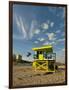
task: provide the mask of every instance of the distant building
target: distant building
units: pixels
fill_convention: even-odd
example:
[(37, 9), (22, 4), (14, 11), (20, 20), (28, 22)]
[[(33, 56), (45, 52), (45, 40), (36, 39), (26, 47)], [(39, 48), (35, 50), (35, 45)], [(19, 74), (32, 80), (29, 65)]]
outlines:
[(16, 59), (18, 59), (22, 60), (22, 56), (20, 55), (16, 55)]
[(18, 54), (17, 56), (16, 54), (16, 60), (17, 62), (21, 62), (22, 60), (22, 56)]
[(22, 60), (22, 56), (19, 54), (15, 55), (14, 53), (13, 57), (13, 61), (16, 62), (21, 62)]
[(16, 61), (16, 55), (14, 54), (13, 56), (13, 60)]

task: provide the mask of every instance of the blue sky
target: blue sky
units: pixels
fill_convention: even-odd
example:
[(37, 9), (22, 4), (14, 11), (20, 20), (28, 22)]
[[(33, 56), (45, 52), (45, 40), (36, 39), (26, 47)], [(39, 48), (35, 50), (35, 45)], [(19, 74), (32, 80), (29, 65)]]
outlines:
[[(29, 60), (33, 60), (33, 59), (32, 55), (35, 53), (32, 50), (33, 47), (39, 47), (39, 46), (51, 44), (53, 46), (54, 52), (56, 52), (57, 57), (57, 61), (64, 62), (65, 62), (65, 52), (64, 54), (65, 50), (65, 34), (64, 30), (65, 22), (64, 20), (65, 16), (65, 9), (64, 7), (60, 7), (46, 6), (40, 6), (24, 5), (20, 5), (14, 4), (13, 7), (13, 53), (17, 54), (21, 54), (23, 57), (23, 59)], [(27, 56), (26, 58), (27, 52), (31, 52), (32, 54), (29, 58)]]

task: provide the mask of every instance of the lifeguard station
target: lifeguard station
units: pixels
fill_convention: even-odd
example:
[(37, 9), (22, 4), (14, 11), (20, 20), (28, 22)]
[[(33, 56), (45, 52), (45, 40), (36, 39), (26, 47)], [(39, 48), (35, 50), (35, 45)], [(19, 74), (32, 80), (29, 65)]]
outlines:
[(53, 53), (53, 47), (50, 45), (46, 45), (41, 47), (32, 48), (33, 51), (35, 51), (34, 58), (33, 65), (32, 65), (36, 72), (37, 69), (38, 70), (43, 70), (47, 72), (55, 72), (55, 65), (56, 57), (56, 53)]

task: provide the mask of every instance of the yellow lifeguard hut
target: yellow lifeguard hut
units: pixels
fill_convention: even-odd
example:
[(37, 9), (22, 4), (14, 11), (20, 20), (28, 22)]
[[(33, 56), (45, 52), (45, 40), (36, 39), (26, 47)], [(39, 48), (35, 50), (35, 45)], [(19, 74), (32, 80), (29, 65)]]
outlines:
[(33, 64), (32, 65), (35, 70), (43, 70), (47, 72), (55, 72), (55, 65), (56, 57), (56, 53), (53, 53), (53, 47), (50, 45), (46, 45), (41, 47), (32, 48), (33, 51), (35, 51)]

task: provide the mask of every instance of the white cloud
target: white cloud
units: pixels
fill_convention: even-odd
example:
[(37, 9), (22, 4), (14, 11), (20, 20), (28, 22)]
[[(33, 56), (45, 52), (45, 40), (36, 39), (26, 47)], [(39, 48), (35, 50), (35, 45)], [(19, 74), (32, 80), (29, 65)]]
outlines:
[(37, 42), (39, 41), (34, 41), (35, 44), (39, 43)]
[(27, 36), (27, 33), (25, 27), (24, 28), (24, 23), (21, 17), (19, 16), (18, 18), (17, 15), (15, 15), (15, 18), (18, 29), (19, 27), (19, 32), (23, 34), (23, 36), (24, 40)]
[(43, 23), (42, 26), (43, 29), (47, 30), (49, 27), (48, 23)]
[(49, 42), (50, 41), (46, 41), (42, 44), (45, 45), (56, 45), (56, 42), (55, 41)]
[(54, 26), (54, 22), (51, 22), (50, 25), (52, 28)]
[(21, 29), (22, 32), (24, 36), (25, 39), (27, 36), (26, 30), (24, 26), (24, 22), (23, 22), (21, 17), (20, 17)]
[(60, 33), (61, 31), (62, 30), (58, 30), (54, 33)]
[[(17, 16), (15, 13), (15, 18), (16, 24), (20, 34), (21, 34), (23, 39), (31, 39), (34, 35), (35, 34), (39, 34), (40, 33), (40, 29), (35, 29), (36, 24), (37, 26), (37, 21), (36, 20), (32, 20), (29, 28), (27, 28), (27, 24), (24, 22), (22, 17), (21, 16)], [(21, 38), (20, 36), (19, 39)], [(17, 36), (17, 38), (18, 38), (18, 37)]]
[(39, 41), (44, 41), (46, 39), (42, 38), (38, 38)]
[(34, 29), (37, 24), (37, 21), (36, 20), (32, 20), (29, 33), (29, 37), (30, 39), (34, 36), (35, 32), (37, 35), (38, 31), (36, 31), (36, 33)]
[(65, 51), (65, 48), (63, 48), (62, 51)]
[(33, 37), (34, 33), (33, 32), (34, 28), (34, 24), (35, 24), (33, 20), (31, 23), (29, 35), (30, 39)]
[(55, 41), (57, 38), (55, 37), (51, 40)]
[(55, 39), (55, 34), (53, 33), (46, 33), (48, 36), (49, 40), (55, 40), (56, 38)]
[(49, 42), (47, 41), (42, 44), (44, 45), (49, 45)]
[(15, 18), (17, 26), (20, 27), (20, 23), (17, 16), (16, 15), (15, 13)]
[(63, 38), (61, 39), (56, 40), (59, 42), (65, 41), (65, 38)]
[(39, 34), (40, 33), (40, 29), (36, 29), (34, 32), (34, 34)]
[(54, 42), (49, 43), (52, 44), (56, 44), (56, 42), (52, 41)]

